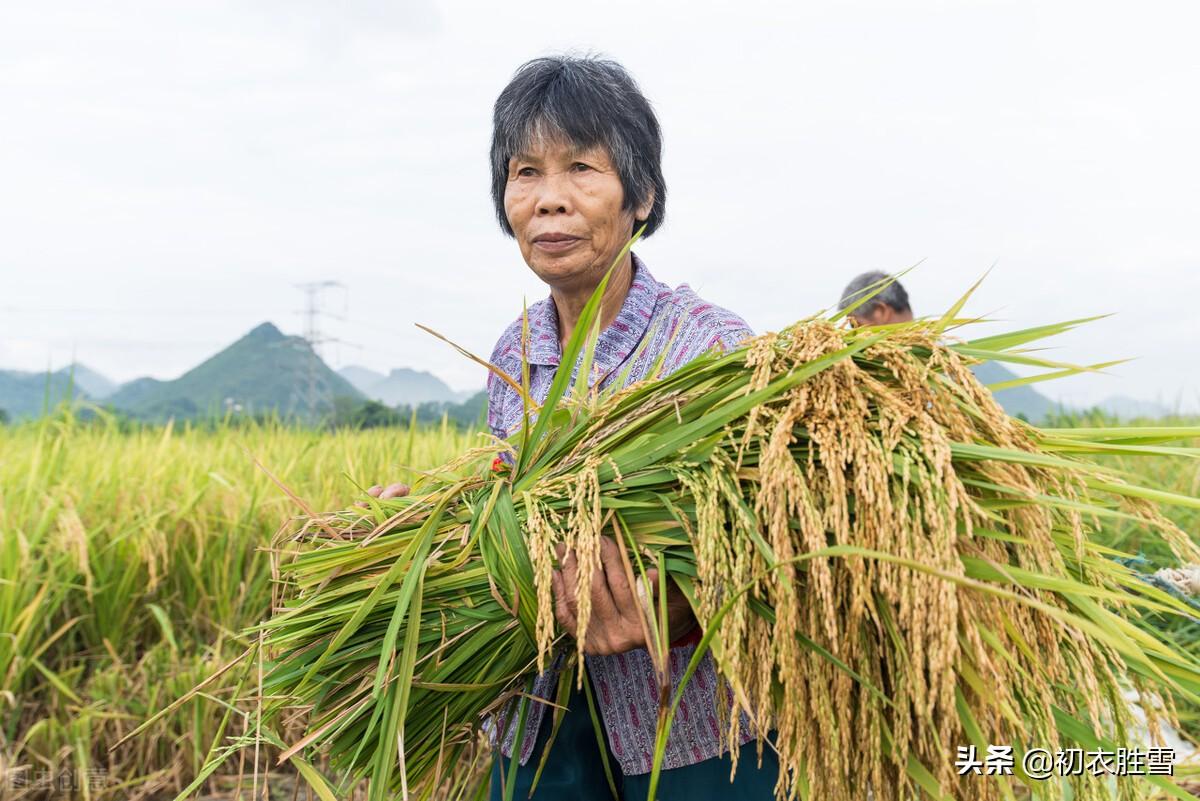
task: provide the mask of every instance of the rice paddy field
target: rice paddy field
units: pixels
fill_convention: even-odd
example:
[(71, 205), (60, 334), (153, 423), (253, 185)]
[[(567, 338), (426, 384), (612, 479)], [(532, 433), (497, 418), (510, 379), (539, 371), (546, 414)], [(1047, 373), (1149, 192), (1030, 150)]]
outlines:
[[(131, 428), (103, 418), (86, 422), (66, 413), (0, 429), (0, 798), (170, 799), (198, 773), (213, 742), (238, 730), (242, 718), (219, 690), (200, 693), (154, 723), (148, 731), (113, 748), (125, 735), (247, 648), (237, 632), (261, 620), (270, 605), (270, 562), (264, 547), (301, 507), (278, 484), (316, 511), (345, 507), (369, 484), (415, 478), (415, 471), (440, 465), (480, 442), (480, 434), (448, 426), (322, 431), (271, 424)], [(1108, 457), (1108, 462), (1139, 476), (1148, 485), (1192, 496), (1200, 495), (1200, 464), (1189, 459)], [(233, 791), (229, 776), (213, 776), (199, 798), (305, 798), (307, 792), (284, 775)], [(1140, 541), (1135, 529), (1117, 521), (1103, 531), (1107, 543), (1160, 567), (1173, 567), (1169, 554)], [(1175, 622), (1160, 631), (1180, 648), (1200, 652), (1200, 627)], [(1200, 538), (1200, 511), (1172, 508), (1166, 511), (1194, 539)], [(1200, 709), (1182, 708), (1183, 735), (1200, 738)], [(255, 772), (253, 752), (238, 763), (247, 777)], [(260, 771), (275, 761), (265, 748), (257, 757)], [(1112, 421), (1084, 419), (1071, 425), (1109, 425)], [(1165, 424), (1196, 424), (1196, 420), (1172, 419)]]
[[(225, 714), (227, 701), (216, 694), (199, 695), (111, 753), (109, 747), (147, 718), (183, 694), (245, 648), (236, 632), (262, 618), (270, 603), (270, 564), (265, 548), (274, 532), (299, 509), (255, 460), (315, 509), (344, 507), (359, 494), (355, 485), (414, 478), (411, 469), (432, 468), (478, 442), (478, 435), (449, 426), (317, 432), (278, 424), (189, 428), (168, 426), (127, 430), (113, 421), (82, 422), (69, 414), (0, 430), (0, 798), (171, 799), (197, 772)], [(253, 770), (250, 756), (243, 765), (248, 776)]]

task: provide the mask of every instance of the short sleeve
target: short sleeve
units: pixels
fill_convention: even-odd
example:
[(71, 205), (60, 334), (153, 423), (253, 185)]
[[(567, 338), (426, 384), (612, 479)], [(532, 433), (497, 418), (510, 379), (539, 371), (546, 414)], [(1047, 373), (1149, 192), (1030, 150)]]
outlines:
[(677, 343), (672, 354), (665, 361), (663, 375), (668, 375), (706, 352), (715, 349), (721, 352), (728, 352), (737, 348), (746, 338), (754, 336), (754, 332), (742, 318), (726, 309), (706, 304), (701, 314), (687, 314), (681, 322), (682, 328), (676, 338)]
[(506, 434), (502, 426), (503, 392), (509, 389), (493, 370), (489, 370), (486, 385), (488, 398), (487, 422), (490, 432), (496, 436), (503, 438)]

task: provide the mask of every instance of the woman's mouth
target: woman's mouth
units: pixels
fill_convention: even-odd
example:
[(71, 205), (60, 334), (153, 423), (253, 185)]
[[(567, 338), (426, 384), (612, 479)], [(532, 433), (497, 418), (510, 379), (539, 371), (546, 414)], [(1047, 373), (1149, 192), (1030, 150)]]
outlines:
[(553, 233), (540, 235), (533, 240), (533, 245), (544, 252), (552, 254), (560, 254), (570, 250), (582, 239), (566, 234)]

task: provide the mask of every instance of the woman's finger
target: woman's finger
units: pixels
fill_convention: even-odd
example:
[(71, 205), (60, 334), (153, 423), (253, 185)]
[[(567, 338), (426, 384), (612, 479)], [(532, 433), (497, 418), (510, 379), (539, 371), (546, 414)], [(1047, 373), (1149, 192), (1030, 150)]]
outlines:
[(604, 535), (601, 539), (600, 555), (608, 590), (617, 610), (623, 613), (631, 611), (634, 598), (633, 588), (630, 586), (619, 547), (612, 538)]
[(377, 496), (382, 500), (398, 497), (406, 496), (409, 492), (409, 487), (405, 484), (397, 482), (389, 485)]
[[(374, 485), (366, 490), (366, 494), (377, 498), (382, 490), (383, 488), (379, 485)], [(366, 509), (369, 508), (369, 504), (364, 501), (358, 501), (354, 503), (354, 507)]]
[[(600, 546), (600, 565), (596, 566), (591, 576), (590, 591), (593, 615), (604, 625), (612, 624), (621, 617), (624, 596), (615, 596), (610, 585), (609, 574), (612, 569), (610, 564), (614, 556), (618, 563), (616, 569), (620, 570), (619, 557), (610, 538), (602, 536)], [(606, 549), (606, 544), (611, 547)]]
[(576, 619), (569, 600), (564, 578), (560, 571), (552, 571), (552, 587), (555, 599), (555, 617), (564, 630), (573, 636), (577, 627)]
[(573, 588), (577, 585), (578, 579), (578, 564), (573, 551), (566, 549), (564, 545), (560, 544), (556, 546), (560, 568), (564, 582)]

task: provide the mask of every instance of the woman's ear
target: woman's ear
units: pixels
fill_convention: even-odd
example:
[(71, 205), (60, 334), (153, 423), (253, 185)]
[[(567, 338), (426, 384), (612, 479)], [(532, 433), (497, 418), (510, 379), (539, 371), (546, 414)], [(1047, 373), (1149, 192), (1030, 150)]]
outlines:
[(655, 197), (655, 193), (652, 187), (648, 192), (645, 201), (634, 210), (634, 214), (635, 220), (641, 222), (647, 220), (653, 208)]

